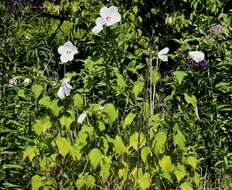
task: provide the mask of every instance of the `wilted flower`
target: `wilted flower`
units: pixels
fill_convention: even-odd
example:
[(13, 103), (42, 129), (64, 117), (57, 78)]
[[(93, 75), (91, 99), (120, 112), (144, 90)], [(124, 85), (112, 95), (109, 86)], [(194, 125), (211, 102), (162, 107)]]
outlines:
[(9, 79), (9, 86), (12, 86), (17, 84), (17, 81), (16, 77), (11, 77), (13, 78)]
[(74, 55), (78, 53), (78, 51), (76, 47), (70, 42), (66, 42), (64, 45), (59, 47), (58, 49), (58, 53), (61, 54), (60, 59), (62, 63), (67, 63), (68, 61), (72, 61), (74, 59)]
[(96, 34), (97, 34), (103, 30), (103, 25), (110, 26), (116, 23), (121, 21), (121, 16), (119, 12), (118, 11), (117, 7), (113, 6), (112, 6), (108, 8), (104, 6), (100, 10), (100, 16), (102, 17), (98, 17), (96, 20), (96, 24), (92, 30), (93, 33)]
[(210, 31), (219, 39), (221, 39), (225, 36), (222, 36), (225, 34), (226, 30), (221, 24), (213, 24), (209, 26)]
[(158, 52), (158, 58), (162, 61), (163, 61), (167, 62), (168, 60), (167, 52), (168, 53), (169, 52), (169, 48), (167, 47), (165, 47), (165, 48)]
[(66, 95), (66, 97), (70, 95), (71, 89), (73, 89), (71, 85), (69, 83), (70, 80), (66, 78), (64, 78), (62, 83), (57, 93), (57, 94), (60, 99), (64, 99), (65, 97)]
[(78, 124), (82, 124), (86, 117), (87, 117), (87, 113), (85, 112), (84, 112), (81, 114), (80, 115), (77, 120), (77, 122)]
[(25, 78), (23, 82), (25, 86), (29, 85), (31, 81), (30, 78)]
[(189, 51), (188, 53), (189, 57), (195, 61), (197, 63), (198, 63), (204, 60), (205, 59), (205, 55), (204, 52), (198, 51)]

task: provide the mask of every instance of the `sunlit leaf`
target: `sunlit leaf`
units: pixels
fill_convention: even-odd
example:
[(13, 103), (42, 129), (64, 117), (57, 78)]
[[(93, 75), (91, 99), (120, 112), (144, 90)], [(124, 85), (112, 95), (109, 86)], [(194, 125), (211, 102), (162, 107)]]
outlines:
[(138, 182), (138, 183), (140, 187), (140, 189), (144, 190), (149, 188), (151, 185), (152, 178), (151, 177), (149, 173), (144, 173), (143, 175), (139, 177)]
[(163, 156), (163, 157), (159, 162), (159, 164), (161, 168), (164, 172), (170, 173), (173, 169), (172, 162), (171, 161), (171, 157), (169, 156), (165, 156), (167, 155)]
[(70, 141), (65, 138), (60, 136), (61, 135), (58, 135), (55, 141), (58, 148), (59, 153), (64, 157), (70, 152), (71, 145)]
[(127, 148), (124, 144), (122, 138), (120, 136), (116, 136), (116, 137), (114, 141), (114, 151), (119, 154), (121, 155), (127, 152)]
[(51, 128), (52, 124), (50, 120), (50, 118), (51, 117), (47, 116), (46, 117), (36, 121), (37, 122), (33, 125), (33, 129), (37, 135), (45, 134), (47, 130)]
[(167, 137), (166, 133), (162, 132), (158, 132), (155, 136), (153, 143), (155, 153), (157, 154), (161, 154), (163, 153), (165, 149), (165, 145)]
[(187, 163), (193, 167), (195, 169), (196, 169), (198, 161), (197, 160), (194, 156), (189, 156), (187, 160)]
[(141, 157), (144, 163), (145, 163), (149, 154), (151, 154), (151, 148), (147, 146), (146, 146), (142, 148), (141, 153)]
[(100, 163), (102, 159), (103, 155), (101, 151), (102, 150), (100, 150), (96, 148), (92, 149), (89, 153), (89, 156), (90, 162), (94, 169), (96, 169), (96, 168)]
[(32, 86), (32, 91), (34, 94), (37, 99), (41, 93), (43, 89), (44, 88), (40, 85), (36, 84)]
[(186, 78), (187, 74), (187, 73), (183, 71), (175, 71), (174, 74), (179, 84), (181, 84), (185, 76)]
[(31, 180), (32, 190), (39, 190), (40, 186), (41, 188), (43, 184), (43, 180), (44, 178), (38, 175), (34, 175)]
[(83, 99), (81, 95), (77, 94), (76, 93), (73, 97), (74, 106), (75, 106), (79, 109), (81, 109), (83, 105)]
[(138, 132), (133, 133), (130, 137), (130, 146), (132, 146), (135, 150), (139, 150), (137, 149), (140, 148), (146, 144), (146, 139), (143, 133), (141, 131), (140, 135)]
[(175, 167), (174, 172), (174, 173), (179, 183), (184, 177), (185, 177), (186, 173), (185, 167), (183, 165), (179, 164)]
[(180, 186), (181, 190), (193, 190), (192, 185), (190, 183), (186, 182), (182, 183)]
[(135, 114), (131, 113), (129, 113), (125, 118), (125, 120), (123, 122), (123, 128), (125, 128), (130, 125), (133, 121), (135, 116)]

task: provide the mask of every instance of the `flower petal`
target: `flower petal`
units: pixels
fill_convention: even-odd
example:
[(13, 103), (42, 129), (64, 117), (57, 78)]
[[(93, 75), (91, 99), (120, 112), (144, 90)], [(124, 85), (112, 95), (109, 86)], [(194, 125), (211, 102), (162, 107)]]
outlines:
[(87, 113), (85, 112), (84, 112), (78, 117), (77, 122), (77, 123), (82, 124), (86, 117), (87, 117)]
[(64, 46), (60, 46), (58, 49), (58, 53), (61, 54), (65, 53), (64, 52)]
[(204, 52), (198, 51), (189, 51), (188, 54), (194, 61), (198, 63), (204, 60), (205, 59), (205, 55)]
[(60, 57), (61, 62), (63, 63), (67, 63), (69, 60), (68, 56), (66, 54), (62, 54)]
[(100, 16), (104, 18), (108, 16), (109, 14), (109, 8), (108, 8), (105, 6), (101, 8), (100, 11)]
[(166, 55), (159, 55), (158, 53), (158, 58), (163, 61), (166, 62), (168, 61), (168, 56)]
[(101, 25), (97, 25), (93, 27), (92, 32), (95, 34), (97, 34), (103, 30), (103, 26)]
[(95, 25), (102, 25), (106, 24), (104, 19), (101, 17), (99, 17), (97, 18), (95, 23), (97, 24)]
[(58, 91), (57, 94), (57, 95), (60, 99), (64, 99), (65, 98), (65, 94), (63, 86), (61, 86)]
[(167, 47), (166, 47), (157, 53), (160, 55), (167, 54), (169, 52), (169, 48)]

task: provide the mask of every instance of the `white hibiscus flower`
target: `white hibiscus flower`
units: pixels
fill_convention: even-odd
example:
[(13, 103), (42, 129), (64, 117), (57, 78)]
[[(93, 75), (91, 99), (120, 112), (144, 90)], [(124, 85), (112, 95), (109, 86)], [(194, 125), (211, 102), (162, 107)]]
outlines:
[(168, 60), (167, 52), (168, 53), (169, 52), (169, 48), (167, 47), (165, 47), (165, 48), (158, 52), (158, 58), (162, 61), (167, 62)]
[(64, 45), (59, 47), (58, 49), (58, 53), (61, 54), (60, 59), (62, 63), (67, 63), (68, 61), (72, 61), (74, 59), (74, 55), (78, 53), (78, 51), (76, 47), (70, 42), (66, 42)]
[(96, 20), (96, 24), (92, 30), (93, 33), (96, 34), (97, 34), (103, 30), (103, 25), (110, 26), (116, 23), (121, 21), (121, 16), (119, 12), (118, 11), (117, 7), (113, 6), (112, 6), (108, 8), (104, 6), (100, 10), (100, 16), (102, 17), (98, 17)]
[(82, 124), (86, 117), (87, 117), (87, 113), (85, 112), (84, 112), (81, 114), (80, 115), (77, 120), (77, 122), (78, 124)]
[(70, 95), (71, 89), (73, 89), (71, 85), (69, 83), (70, 80), (66, 78), (64, 78), (62, 83), (57, 93), (57, 95), (60, 99), (64, 99), (66, 97)]
[(198, 63), (204, 60), (205, 59), (205, 55), (204, 52), (198, 51), (189, 51), (188, 53), (189, 57), (193, 59), (196, 63)]

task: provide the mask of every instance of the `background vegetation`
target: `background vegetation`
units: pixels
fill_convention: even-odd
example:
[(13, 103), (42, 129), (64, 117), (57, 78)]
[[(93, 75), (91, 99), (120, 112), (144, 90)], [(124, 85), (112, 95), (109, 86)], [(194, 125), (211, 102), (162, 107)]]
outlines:
[[(229, 0), (161, 0), (120, 0), (116, 1), (86, 0), (56, 0), (46, 1), (6, 0), (0, 3), (0, 100), (0, 133), (1, 137), (0, 156), (0, 189), (90, 189), (180, 189), (184, 190), (199, 189), (232, 189), (232, 172), (232, 116), (232, 76), (231, 9)], [(106, 28), (98, 35), (94, 35), (91, 31), (103, 5), (110, 6), (117, 6), (122, 17), (121, 23)], [(75, 59), (66, 65), (61, 64), (57, 48), (69, 40), (78, 48), (79, 54), (75, 55)], [(71, 95), (62, 101), (56, 95), (64, 76), (68, 77), (73, 88)], [(206, 54), (205, 62), (200, 64), (193, 63), (188, 56), (188, 51), (199, 50)], [(169, 46), (169, 62), (161, 62), (157, 56), (158, 51)], [(82, 112), (87, 113), (87, 119), (81, 124), (77, 124), (77, 119)], [(8, 80), (15, 76), (18, 84), (10, 86)], [(26, 86), (23, 82), (25, 78), (30, 78), (32, 82)]]

